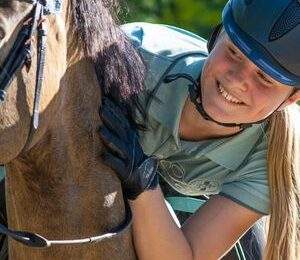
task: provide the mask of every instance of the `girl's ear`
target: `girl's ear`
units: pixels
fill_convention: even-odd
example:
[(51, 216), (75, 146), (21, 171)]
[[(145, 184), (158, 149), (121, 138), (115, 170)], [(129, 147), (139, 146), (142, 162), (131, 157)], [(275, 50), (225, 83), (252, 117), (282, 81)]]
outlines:
[(278, 108), (278, 111), (282, 110), (282, 109), (291, 104), (295, 103), (300, 100), (300, 90), (297, 90)]

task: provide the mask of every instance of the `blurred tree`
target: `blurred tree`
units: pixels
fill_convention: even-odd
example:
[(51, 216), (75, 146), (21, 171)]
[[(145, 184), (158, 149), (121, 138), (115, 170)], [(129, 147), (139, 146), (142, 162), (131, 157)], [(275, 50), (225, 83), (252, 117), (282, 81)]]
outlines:
[(171, 24), (194, 32), (206, 38), (207, 38), (212, 27), (220, 21), (222, 9), (226, 2), (226, 0), (158, 0), (127, 0), (127, 4), (126, 13), (123, 14), (123, 22), (139, 21), (143, 21), (157, 23)]

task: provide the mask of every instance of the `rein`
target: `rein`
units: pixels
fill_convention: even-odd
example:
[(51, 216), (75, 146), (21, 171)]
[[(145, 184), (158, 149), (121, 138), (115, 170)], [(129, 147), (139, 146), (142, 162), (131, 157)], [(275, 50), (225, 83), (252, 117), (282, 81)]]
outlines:
[[(59, 9), (61, 5), (61, 0), (56, 0), (53, 2), (49, 3), (45, 0), (34, 0), (30, 2), (33, 4), (33, 9), (30, 14), (30, 18), (25, 22), (16, 39), (10, 52), (5, 60), (0, 73), (0, 105), (5, 101), (7, 89), (8, 89), (14, 77), (16, 72), (24, 66), (29, 70), (32, 62), (32, 47), (31, 40), (34, 34), (37, 33), (37, 67), (35, 84), (34, 101), (33, 113), (29, 133), (26, 142), (21, 152), (21, 153), (27, 148), (31, 141), (33, 136), (39, 125), (39, 109), (41, 92), (44, 76), (46, 45), (47, 32), (44, 20), (44, 15), (48, 15), (56, 12), (52, 10), (49, 10), (49, 6), (55, 9)], [(18, 231), (12, 230), (1, 224), (0, 225), (0, 233), (4, 234), (21, 243), (27, 246), (34, 247), (49, 247), (53, 245), (73, 245), (80, 244), (95, 243), (119, 236), (127, 230), (131, 226), (132, 218), (132, 213), (127, 201), (125, 199), (125, 220), (115, 228), (106, 233), (97, 236), (68, 240), (50, 240), (38, 234), (25, 231)]]
[(96, 236), (84, 238), (75, 239), (71, 240), (50, 240), (38, 234), (25, 231), (16, 231), (12, 230), (1, 224), (0, 225), (0, 233), (4, 234), (21, 243), (27, 246), (31, 247), (40, 248), (44, 248), (49, 247), (55, 245), (79, 245), (83, 244), (96, 243), (119, 236), (125, 232), (131, 226), (132, 220), (132, 213), (129, 205), (127, 201), (125, 201), (125, 212), (126, 216), (124, 221), (120, 225), (106, 233)]

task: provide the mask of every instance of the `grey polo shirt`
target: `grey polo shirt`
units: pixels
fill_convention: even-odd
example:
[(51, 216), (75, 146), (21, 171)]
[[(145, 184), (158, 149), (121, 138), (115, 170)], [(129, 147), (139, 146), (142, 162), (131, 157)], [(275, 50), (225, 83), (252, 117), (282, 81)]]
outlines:
[[(196, 142), (180, 140), (178, 132), (181, 113), (188, 94), (188, 80), (180, 79), (170, 83), (164, 83), (162, 79), (168, 74), (187, 73), (196, 79), (200, 76), (201, 70), (207, 56), (206, 49), (206, 42), (200, 37), (183, 30), (173, 27), (143, 23), (134, 23), (123, 26), (124, 30), (138, 48), (144, 59), (148, 68), (145, 91), (139, 97), (148, 117), (146, 122), (140, 117), (141, 122), (146, 124), (148, 130), (140, 131), (140, 142), (146, 154), (155, 155), (160, 158), (160, 176), (176, 190), (184, 195), (196, 196), (206, 194), (220, 194), (248, 208), (264, 214), (269, 214), (269, 193), (266, 164), (267, 142), (264, 125), (260, 124), (255, 125), (232, 137), (213, 139)], [(198, 55), (185, 55), (194, 52), (198, 50)]]

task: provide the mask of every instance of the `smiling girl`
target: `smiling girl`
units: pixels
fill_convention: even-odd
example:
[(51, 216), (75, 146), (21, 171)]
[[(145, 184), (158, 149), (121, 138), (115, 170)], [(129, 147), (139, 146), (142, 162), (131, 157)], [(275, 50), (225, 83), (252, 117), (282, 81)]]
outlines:
[[(230, 0), (223, 10), (223, 24), (217, 28), (208, 44), (209, 54), (205, 54), (201, 49), (200, 38), (179, 28), (139, 23), (125, 26), (124, 29), (140, 51), (148, 67), (145, 91), (138, 96), (147, 116), (145, 120), (139, 114), (136, 119), (146, 125), (147, 129), (138, 133), (125, 116), (120, 106), (107, 99), (103, 101), (101, 114), (104, 124), (100, 132), (106, 142), (107, 150), (103, 156), (108, 165), (115, 169), (122, 182), (124, 193), (129, 198), (133, 214), (133, 229), (135, 245), (139, 259), (220, 259), (264, 214), (269, 216), (269, 227), (264, 256), (268, 260), (278, 259), (291, 260), (299, 259), (299, 211), (299, 162), (299, 110), (295, 103), (300, 97), (300, 55), (298, 49), (300, 37), (300, 2), (295, 0), (254, 1)], [(168, 210), (164, 198), (170, 190), (189, 196), (210, 195), (210, 199), (179, 227)], [(189, 38), (189, 43), (181, 41), (185, 36)], [(160, 175), (161, 189), (157, 183)]]

